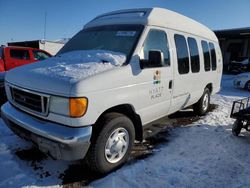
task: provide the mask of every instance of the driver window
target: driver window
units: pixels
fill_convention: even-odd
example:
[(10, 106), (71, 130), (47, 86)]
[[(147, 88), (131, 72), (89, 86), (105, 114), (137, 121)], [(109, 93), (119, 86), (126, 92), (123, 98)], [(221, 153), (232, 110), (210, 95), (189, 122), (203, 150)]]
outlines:
[(145, 41), (142, 49), (140, 55), (140, 59), (143, 60), (148, 60), (148, 54), (150, 50), (159, 50), (163, 53), (164, 57), (164, 63), (169, 66), (170, 65), (169, 54), (169, 50), (167, 36), (165, 32), (160, 30), (153, 29), (151, 30), (150, 30)]

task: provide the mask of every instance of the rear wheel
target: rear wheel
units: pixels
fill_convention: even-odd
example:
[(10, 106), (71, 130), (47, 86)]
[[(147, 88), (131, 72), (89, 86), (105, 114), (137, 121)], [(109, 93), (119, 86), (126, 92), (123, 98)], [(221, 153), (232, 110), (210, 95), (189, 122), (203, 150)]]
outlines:
[(193, 105), (193, 109), (196, 114), (201, 115), (205, 115), (208, 111), (210, 107), (210, 90), (207, 88), (206, 87), (202, 96), (198, 102), (197, 103)]
[(248, 81), (245, 85), (245, 89), (249, 91), (250, 91), (250, 81)]
[(92, 171), (102, 174), (104, 174), (118, 168), (126, 162), (131, 152), (135, 137), (135, 132), (133, 124), (131, 120), (127, 117), (121, 114), (117, 113), (111, 113), (104, 115), (102, 119), (101, 119), (96, 126), (102, 126), (102, 129), (96, 135), (92, 141), (90, 148), (87, 155), (87, 162)]
[(240, 134), (241, 130), (243, 127), (243, 122), (239, 120), (236, 120), (233, 125), (232, 130), (232, 132), (234, 136), (238, 136)]

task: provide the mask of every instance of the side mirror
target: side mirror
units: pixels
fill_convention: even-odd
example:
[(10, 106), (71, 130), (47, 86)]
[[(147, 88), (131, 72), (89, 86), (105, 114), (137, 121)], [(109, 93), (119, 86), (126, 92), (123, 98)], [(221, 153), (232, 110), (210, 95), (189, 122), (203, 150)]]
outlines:
[(142, 60), (140, 61), (140, 65), (141, 69), (147, 68), (162, 67), (164, 66), (164, 56), (162, 52), (158, 50), (151, 50), (153, 51), (149, 51), (148, 58), (148, 60)]

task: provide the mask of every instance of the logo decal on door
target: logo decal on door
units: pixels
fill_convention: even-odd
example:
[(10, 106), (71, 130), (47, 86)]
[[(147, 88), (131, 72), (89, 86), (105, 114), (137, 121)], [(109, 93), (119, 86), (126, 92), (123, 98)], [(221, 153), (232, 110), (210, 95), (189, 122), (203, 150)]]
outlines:
[(157, 70), (154, 72), (153, 81), (154, 79), (153, 84), (160, 84), (161, 82), (161, 71), (159, 70)]

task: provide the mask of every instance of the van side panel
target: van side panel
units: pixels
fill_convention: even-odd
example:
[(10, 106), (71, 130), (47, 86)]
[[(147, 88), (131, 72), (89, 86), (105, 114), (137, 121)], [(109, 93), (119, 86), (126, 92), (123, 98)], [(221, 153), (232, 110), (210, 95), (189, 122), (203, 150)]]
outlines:
[[(177, 111), (194, 104), (200, 99), (206, 86), (211, 84), (212, 88), (212, 94), (218, 92), (220, 88), (220, 83), (222, 71), (222, 63), (221, 54), (218, 42), (212, 42), (215, 46), (216, 52), (217, 67), (216, 70), (205, 71), (204, 62), (203, 49), (202, 51), (201, 41), (204, 40), (210, 43), (211, 41), (202, 38), (197, 36), (192, 35), (183, 32), (172, 30), (169, 31), (170, 40), (173, 50), (173, 57), (175, 66), (174, 68), (173, 95), (171, 108), (170, 113)], [(174, 37), (177, 34), (184, 36), (187, 42), (188, 37), (192, 37), (196, 40), (198, 47), (200, 64), (200, 68), (199, 72), (195, 72), (195, 73), (191, 71), (190, 54), (190, 49), (188, 45), (189, 61), (189, 72), (184, 74), (180, 74), (178, 70), (178, 60), (175, 40)]]

